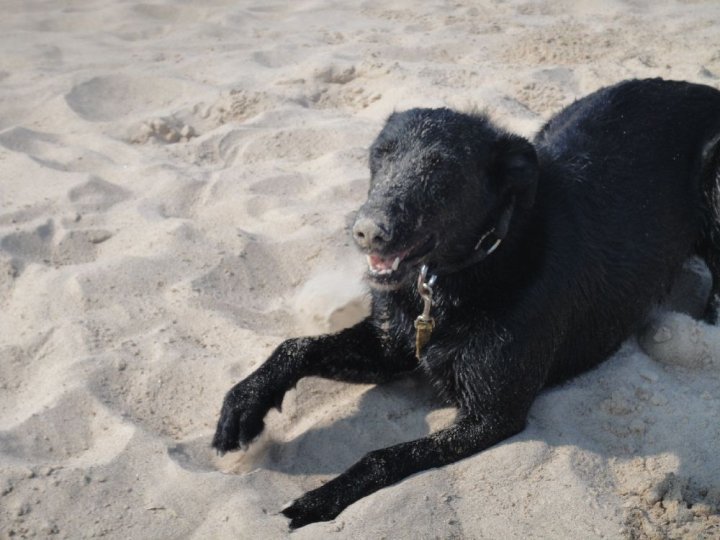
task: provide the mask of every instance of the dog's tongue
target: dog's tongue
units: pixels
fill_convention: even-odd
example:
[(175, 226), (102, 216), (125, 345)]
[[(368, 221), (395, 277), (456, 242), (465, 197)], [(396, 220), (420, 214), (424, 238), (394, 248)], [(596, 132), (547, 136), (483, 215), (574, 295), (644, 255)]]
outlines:
[(371, 267), (380, 270), (387, 269), (391, 269), (395, 259), (394, 255), (393, 257), (384, 258), (377, 255), (368, 255), (368, 261)]
[(376, 254), (369, 254), (367, 258), (368, 265), (372, 272), (376, 272), (389, 273), (397, 270), (404, 254), (397, 254), (386, 257), (382, 257)]

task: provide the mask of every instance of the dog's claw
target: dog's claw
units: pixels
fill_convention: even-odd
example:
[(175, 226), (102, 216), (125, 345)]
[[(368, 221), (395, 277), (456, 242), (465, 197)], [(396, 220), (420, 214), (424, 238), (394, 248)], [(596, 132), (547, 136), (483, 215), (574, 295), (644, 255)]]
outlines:
[(312, 523), (323, 521), (329, 521), (333, 519), (341, 512), (343, 508), (336, 508), (336, 506), (331, 500), (327, 500), (319, 492), (322, 488), (307, 493), (298, 499), (284, 506), (280, 512), (286, 517), (290, 519), (289, 525), (290, 529), (296, 529)]
[(253, 393), (236, 387), (229, 393), (224, 402), (211, 446), (216, 449), (220, 456), (230, 451), (247, 449), (248, 445), (263, 431), (264, 427), (263, 419), (269, 407), (264, 405), (261, 401), (254, 399)]
[(297, 501), (280, 511), (286, 517), (290, 519), (289, 528), (292, 529), (296, 529), (317, 521), (321, 521), (320, 517), (314, 517), (307, 513), (302, 507), (298, 506)]
[(261, 433), (264, 427), (264, 423), (262, 419), (250, 418), (245, 414), (232, 414), (230, 419), (222, 415), (211, 446), (214, 448), (222, 455), (229, 451), (246, 450), (251, 442)]

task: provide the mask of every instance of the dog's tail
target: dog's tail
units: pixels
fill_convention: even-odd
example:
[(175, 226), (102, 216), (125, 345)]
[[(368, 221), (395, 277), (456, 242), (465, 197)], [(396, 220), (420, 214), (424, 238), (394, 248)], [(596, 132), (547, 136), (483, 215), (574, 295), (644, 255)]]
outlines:
[(720, 132), (703, 147), (701, 159), (700, 179), (703, 193), (704, 219), (703, 228), (697, 251), (699, 256), (704, 259), (712, 275), (712, 284), (711, 293), (705, 313), (705, 321), (715, 324), (718, 320), (718, 314), (720, 307)]

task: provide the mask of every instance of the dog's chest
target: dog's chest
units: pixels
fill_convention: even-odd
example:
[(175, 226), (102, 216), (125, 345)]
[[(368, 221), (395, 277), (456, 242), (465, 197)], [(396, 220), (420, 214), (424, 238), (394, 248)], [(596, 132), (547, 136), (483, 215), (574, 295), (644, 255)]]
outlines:
[[(424, 307), (423, 301), (419, 295), (408, 295), (401, 298), (387, 299), (376, 303), (373, 313), (377, 325), (388, 348), (393, 349), (399, 348), (405, 352), (416, 352), (418, 333), (416, 321), (423, 313)], [(428, 340), (427, 344), (431, 343), (438, 330), (442, 330), (453, 323), (453, 317), (462, 311), (463, 303), (460, 298), (447, 295), (438, 295), (434, 299), (429, 312), (433, 322), (433, 329), (427, 336)]]

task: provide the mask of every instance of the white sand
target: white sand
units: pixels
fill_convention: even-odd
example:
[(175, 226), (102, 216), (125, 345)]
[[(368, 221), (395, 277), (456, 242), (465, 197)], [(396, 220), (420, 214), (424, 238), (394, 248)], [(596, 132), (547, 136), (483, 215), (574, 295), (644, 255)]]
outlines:
[[(420, 105), (486, 108), (500, 123), (528, 135), (561, 106), (601, 86), (629, 77), (662, 76), (720, 86), (720, 5), (716, 2), (582, 1), (417, 2), (388, 0), (357, 3), (316, 0), (293, 2), (157, 2), (5, 0), (0, 31), (0, 538), (283, 538), (287, 521), (276, 513), (285, 502), (344, 470), (366, 451), (424, 435), (453, 420), (420, 380), (373, 388), (306, 379), (286, 397), (283, 414), (270, 413), (266, 431), (249, 452), (217, 458), (208, 446), (224, 391), (257, 366), (284, 337), (340, 328), (363, 314), (362, 263), (350, 243), (347, 227), (367, 188), (366, 148), (391, 110)], [(719, 538), (720, 529), (720, 330), (676, 314), (660, 313), (641, 342), (654, 361), (633, 340), (599, 369), (542, 395), (533, 408), (527, 431), (498, 446), (452, 466), (422, 473), (352, 505), (333, 522), (312, 525), (292, 535), (297, 538)]]

